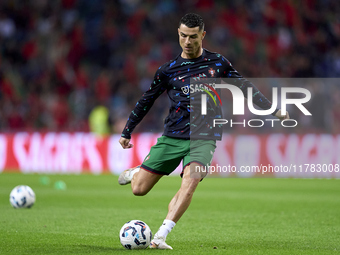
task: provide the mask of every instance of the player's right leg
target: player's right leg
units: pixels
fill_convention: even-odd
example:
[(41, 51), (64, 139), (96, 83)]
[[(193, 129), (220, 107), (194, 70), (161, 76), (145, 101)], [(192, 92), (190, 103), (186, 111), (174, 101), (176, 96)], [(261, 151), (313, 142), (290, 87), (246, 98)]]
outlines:
[(123, 171), (120, 175), (118, 179), (118, 183), (121, 185), (125, 185), (131, 183), (133, 177), (135, 173), (139, 172), (140, 168), (140, 165), (137, 166)]
[(157, 174), (147, 171), (144, 169), (139, 165), (138, 166), (128, 169), (122, 172), (118, 179), (119, 184), (121, 185), (125, 185), (131, 183), (131, 186), (133, 194), (137, 196), (142, 196), (147, 194), (163, 175)]
[(184, 155), (186, 155), (187, 151), (190, 141), (188, 140), (177, 139), (164, 136), (157, 139), (157, 143), (152, 147), (149, 153), (144, 160), (142, 165), (137, 167), (126, 170), (122, 173), (118, 179), (119, 184), (123, 185), (127, 184), (131, 182), (132, 190), (135, 195), (140, 196), (147, 194), (163, 175), (169, 175), (180, 163)]
[(140, 170), (134, 174), (132, 179), (131, 182), (131, 186), (133, 194), (137, 196), (143, 196), (147, 194), (159, 180), (163, 175), (153, 173), (145, 170), (146, 169), (140, 168)]

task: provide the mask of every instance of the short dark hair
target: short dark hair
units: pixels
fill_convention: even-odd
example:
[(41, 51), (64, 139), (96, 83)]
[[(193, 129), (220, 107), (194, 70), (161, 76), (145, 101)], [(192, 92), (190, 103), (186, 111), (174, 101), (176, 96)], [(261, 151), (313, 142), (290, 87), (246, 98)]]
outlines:
[(198, 26), (200, 31), (203, 30), (204, 30), (204, 23), (203, 19), (200, 15), (193, 13), (186, 13), (181, 19), (179, 23), (179, 28), (181, 25), (182, 24), (190, 28), (196, 27)]

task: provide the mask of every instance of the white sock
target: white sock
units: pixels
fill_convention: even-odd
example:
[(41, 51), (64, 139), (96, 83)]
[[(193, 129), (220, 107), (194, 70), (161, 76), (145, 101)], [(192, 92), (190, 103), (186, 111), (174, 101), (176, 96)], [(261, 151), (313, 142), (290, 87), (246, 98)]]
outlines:
[(132, 176), (136, 173), (140, 171), (140, 166), (137, 167), (131, 171), (131, 174)]
[(140, 171), (140, 166), (139, 166), (134, 169), (130, 171), (128, 178), (131, 180), (132, 180), (134, 174)]
[(159, 229), (155, 235), (164, 237), (165, 239), (167, 236), (176, 224), (176, 223), (170, 220), (165, 219)]

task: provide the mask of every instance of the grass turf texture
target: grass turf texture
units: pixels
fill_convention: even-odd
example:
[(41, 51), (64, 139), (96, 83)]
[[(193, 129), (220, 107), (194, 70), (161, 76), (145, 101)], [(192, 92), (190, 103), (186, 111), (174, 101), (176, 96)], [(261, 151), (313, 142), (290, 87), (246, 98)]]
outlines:
[[(340, 252), (340, 180), (330, 179), (266, 179), (208, 178), (201, 183), (195, 193), (191, 206), (167, 238), (168, 243), (173, 247), (174, 251), (149, 250), (151, 249), (130, 251), (124, 249), (119, 242), (119, 230), (127, 220), (138, 219), (145, 221), (151, 228), (154, 235), (167, 213), (167, 204), (180, 186), (180, 177), (164, 177), (146, 197), (133, 197), (129, 185), (120, 187), (117, 183), (117, 176), (107, 175), (48, 175), (51, 184), (43, 184), (41, 175), (29, 175), (2, 173), (0, 179), (0, 254), (166, 254), (317, 254), (334, 254)], [(36, 193), (36, 204), (30, 209), (13, 209), (9, 203), (9, 192), (18, 184), (28, 184)], [(67, 185), (67, 190), (55, 190), (54, 183), (62, 179)]]

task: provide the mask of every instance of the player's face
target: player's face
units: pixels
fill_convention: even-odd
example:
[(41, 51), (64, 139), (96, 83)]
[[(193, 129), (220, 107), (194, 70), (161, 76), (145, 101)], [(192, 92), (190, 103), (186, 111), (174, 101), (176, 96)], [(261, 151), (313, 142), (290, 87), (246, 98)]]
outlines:
[(182, 53), (182, 57), (185, 58), (189, 59), (196, 58), (200, 56), (202, 52), (202, 40), (203, 40), (206, 33), (205, 31), (201, 31), (200, 32), (199, 27), (190, 28), (183, 24), (182, 23), (178, 29), (179, 39), (179, 41), (180, 45), (183, 51)]

